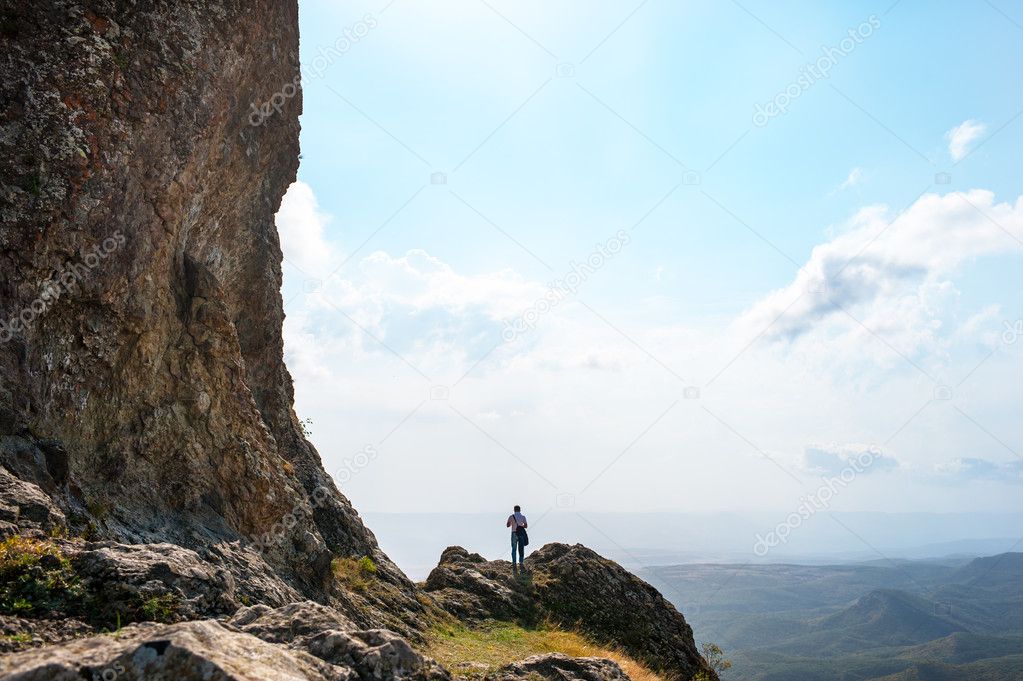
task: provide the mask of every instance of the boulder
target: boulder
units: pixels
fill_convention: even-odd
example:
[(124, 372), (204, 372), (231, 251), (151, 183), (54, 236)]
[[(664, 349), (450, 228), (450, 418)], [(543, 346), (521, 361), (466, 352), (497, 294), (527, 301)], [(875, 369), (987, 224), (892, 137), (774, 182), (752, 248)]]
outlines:
[(130, 625), (112, 635), (95, 636), (8, 655), (0, 661), (0, 679), (7, 681), (79, 681), (86, 679), (128, 681), (394, 681), (450, 681), (450, 676), (436, 662), (417, 653), (405, 640), (392, 632), (376, 630), (346, 632), (319, 627), (346, 624), (343, 619), (322, 606), (304, 602), (273, 610), (262, 607), (244, 609), (228, 622), (206, 620), (164, 625), (148, 623)]
[(46, 536), (66, 526), (65, 515), (41, 489), (35, 484), (21, 480), (0, 467), (0, 538), (20, 533), (38, 537)]
[(230, 630), (220, 623), (208, 620), (167, 625), (143, 624), (126, 627), (115, 634), (81, 639), (45, 648), (21, 652), (0, 659), (0, 677), (6, 681), (71, 681), (116, 679), (120, 681), (328, 681), (358, 679), (353, 669), (337, 667), (307, 653), (262, 641), (252, 635)]
[(357, 630), (350, 619), (332, 608), (310, 601), (304, 601), (273, 609), (262, 605), (243, 608), (227, 620), (227, 624), (269, 643), (285, 645), (292, 649), (304, 651), (331, 664), (352, 669), (362, 679), (388, 679), (392, 678), (444, 680), (450, 677), (436, 662), (416, 652), (409, 642), (394, 632), (380, 629)]
[(125, 545), (114, 542), (91, 542), (83, 545), (69, 544), (65, 552), (69, 555), (76, 572), (90, 590), (97, 595), (97, 601), (105, 619), (112, 621), (119, 615), (124, 619), (139, 619), (137, 611), (147, 602), (162, 598), (167, 619), (182, 620), (234, 612), (239, 606), (234, 579), (230, 572), (206, 562), (194, 551), (170, 544)]
[(629, 677), (615, 661), (601, 658), (578, 658), (555, 653), (534, 656), (506, 666), (486, 676), (486, 681), (534, 681), (538, 677), (551, 681), (631, 681)]
[(241, 608), (226, 621), (231, 625), (268, 642), (289, 644), (296, 642), (303, 644), (313, 637), (327, 630), (349, 631), (356, 629), (355, 624), (348, 618), (331, 608), (312, 601), (303, 601), (276, 608), (260, 605)]
[(460, 619), (471, 622), (477, 622), (487, 619), (517, 621), (528, 625), (537, 623), (538, 614), (535, 599), (525, 583), (515, 578), (511, 564), (505, 561), (486, 561), (480, 554), (471, 553), (460, 547), (449, 547), (442, 554), (438, 565), (429, 575), (423, 587), (443, 608)]

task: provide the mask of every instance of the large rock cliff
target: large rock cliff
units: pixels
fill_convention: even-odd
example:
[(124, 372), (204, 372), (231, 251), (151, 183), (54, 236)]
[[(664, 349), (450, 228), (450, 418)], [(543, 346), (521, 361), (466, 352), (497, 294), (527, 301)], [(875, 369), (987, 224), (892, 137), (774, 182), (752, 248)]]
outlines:
[[(293, 391), (282, 350), (281, 250), (273, 218), (298, 165), (298, 28), (296, 0), (53, 0), (31, 3), (3, 0), (0, 4), (0, 381), (0, 636), (0, 651), (52, 643), (52, 648), (23, 651), (0, 660), (0, 677), (21, 678), (249, 678), (446, 679), (448, 673), (414, 650), (443, 611), (390, 561), (325, 470), (293, 411)], [(509, 666), (503, 674), (621, 678), (616, 665), (551, 657)], [(565, 601), (566, 614), (583, 622), (609, 613)], [(131, 622), (118, 636), (82, 637)], [(608, 565), (589, 555), (578, 557), (599, 573)], [(543, 607), (566, 594), (551, 585)], [(630, 637), (646, 635), (619, 622)], [(689, 634), (671, 620), (673, 635)], [(263, 101), (275, 107), (254, 116)]]
[(73, 529), (130, 542), (170, 541), (203, 552), (230, 542), (257, 543), (258, 556), (308, 596), (323, 592), (318, 576), (332, 555), (372, 555), (399, 586), (411, 587), (382, 554), (346, 499), (338, 493), (313, 447), (304, 439), (292, 407), (292, 383), (282, 358), (281, 250), (272, 218), (297, 170), (299, 96), (284, 101), (281, 112), (253, 126), (250, 103), (267, 101), (299, 74), (296, 3), (261, 0), (134, 3), (110, 2), (4, 2), (2, 83), (3, 227), (0, 233), (0, 435), (4, 467), (51, 495)]

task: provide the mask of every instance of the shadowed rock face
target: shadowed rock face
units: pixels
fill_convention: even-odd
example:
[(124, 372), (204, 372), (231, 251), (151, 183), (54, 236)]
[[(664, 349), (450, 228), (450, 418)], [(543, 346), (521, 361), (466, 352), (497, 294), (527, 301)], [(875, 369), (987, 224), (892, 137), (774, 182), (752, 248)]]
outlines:
[(567, 627), (579, 629), (597, 641), (618, 647), (655, 670), (687, 680), (703, 670), (712, 680), (717, 678), (697, 652), (692, 631), (682, 615), (654, 588), (612, 561), (605, 559), (583, 545), (547, 544), (526, 558), (526, 573), (514, 573), (508, 561), (488, 561), (459, 547), (450, 547), (443, 552), (440, 562), (426, 580), (424, 587), (444, 609), (463, 620), (477, 622), (489, 619), (516, 621), (529, 626), (549, 618)]
[[(23, 494), (20, 514), (16, 500), (0, 498), (0, 529), (49, 529), (63, 512), (72, 529), (126, 542), (172, 542), (204, 553), (226, 541), (249, 546), (307, 596), (326, 596), (325, 576), (332, 555), (371, 555), (382, 577), (406, 595), (410, 612), (417, 609), (411, 584), (378, 549), (375, 539), (325, 473), (317, 453), (304, 438), (292, 408), (294, 390), (282, 356), (281, 250), (272, 218), (297, 170), (300, 93), (291, 88), (299, 72), (297, 6), (295, 0), (63, 1), (27, 3), (4, 0), (0, 94), (4, 134), (0, 136), (0, 221), (0, 465), (53, 500), (56, 512)], [(250, 107), (270, 100), (276, 92), (295, 94), (263, 121)]]

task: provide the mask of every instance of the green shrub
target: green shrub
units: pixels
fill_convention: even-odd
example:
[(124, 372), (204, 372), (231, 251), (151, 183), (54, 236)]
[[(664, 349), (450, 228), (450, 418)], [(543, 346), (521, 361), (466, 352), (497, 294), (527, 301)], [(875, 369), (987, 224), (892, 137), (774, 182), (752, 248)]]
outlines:
[(140, 608), (141, 619), (148, 621), (153, 621), (165, 623), (171, 622), (175, 620), (177, 616), (178, 604), (178, 598), (172, 594), (167, 593), (157, 596), (144, 600)]
[(374, 576), (377, 572), (377, 567), (372, 559), (368, 556), (364, 556), (358, 560), (358, 568), (361, 574), (365, 576)]

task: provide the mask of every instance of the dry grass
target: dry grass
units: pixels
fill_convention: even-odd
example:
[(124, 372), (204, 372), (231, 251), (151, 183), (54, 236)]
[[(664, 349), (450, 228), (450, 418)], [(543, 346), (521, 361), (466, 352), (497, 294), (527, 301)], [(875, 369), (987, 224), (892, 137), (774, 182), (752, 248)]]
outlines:
[[(462, 625), (441, 626), (432, 631), (428, 653), (455, 674), (478, 678), (507, 664), (538, 654), (558, 652), (575, 657), (599, 657), (615, 660), (634, 681), (665, 681), (659, 675), (617, 650), (591, 643), (578, 633), (547, 625), (534, 629), (527, 629), (513, 624), (501, 622), (478, 628), (469, 628)], [(466, 663), (474, 663), (481, 666), (467, 667)]]
[(335, 558), (331, 564), (332, 571), (336, 579), (348, 588), (360, 593), (365, 593), (374, 585), (377, 569), (372, 559), (366, 555), (361, 558)]

